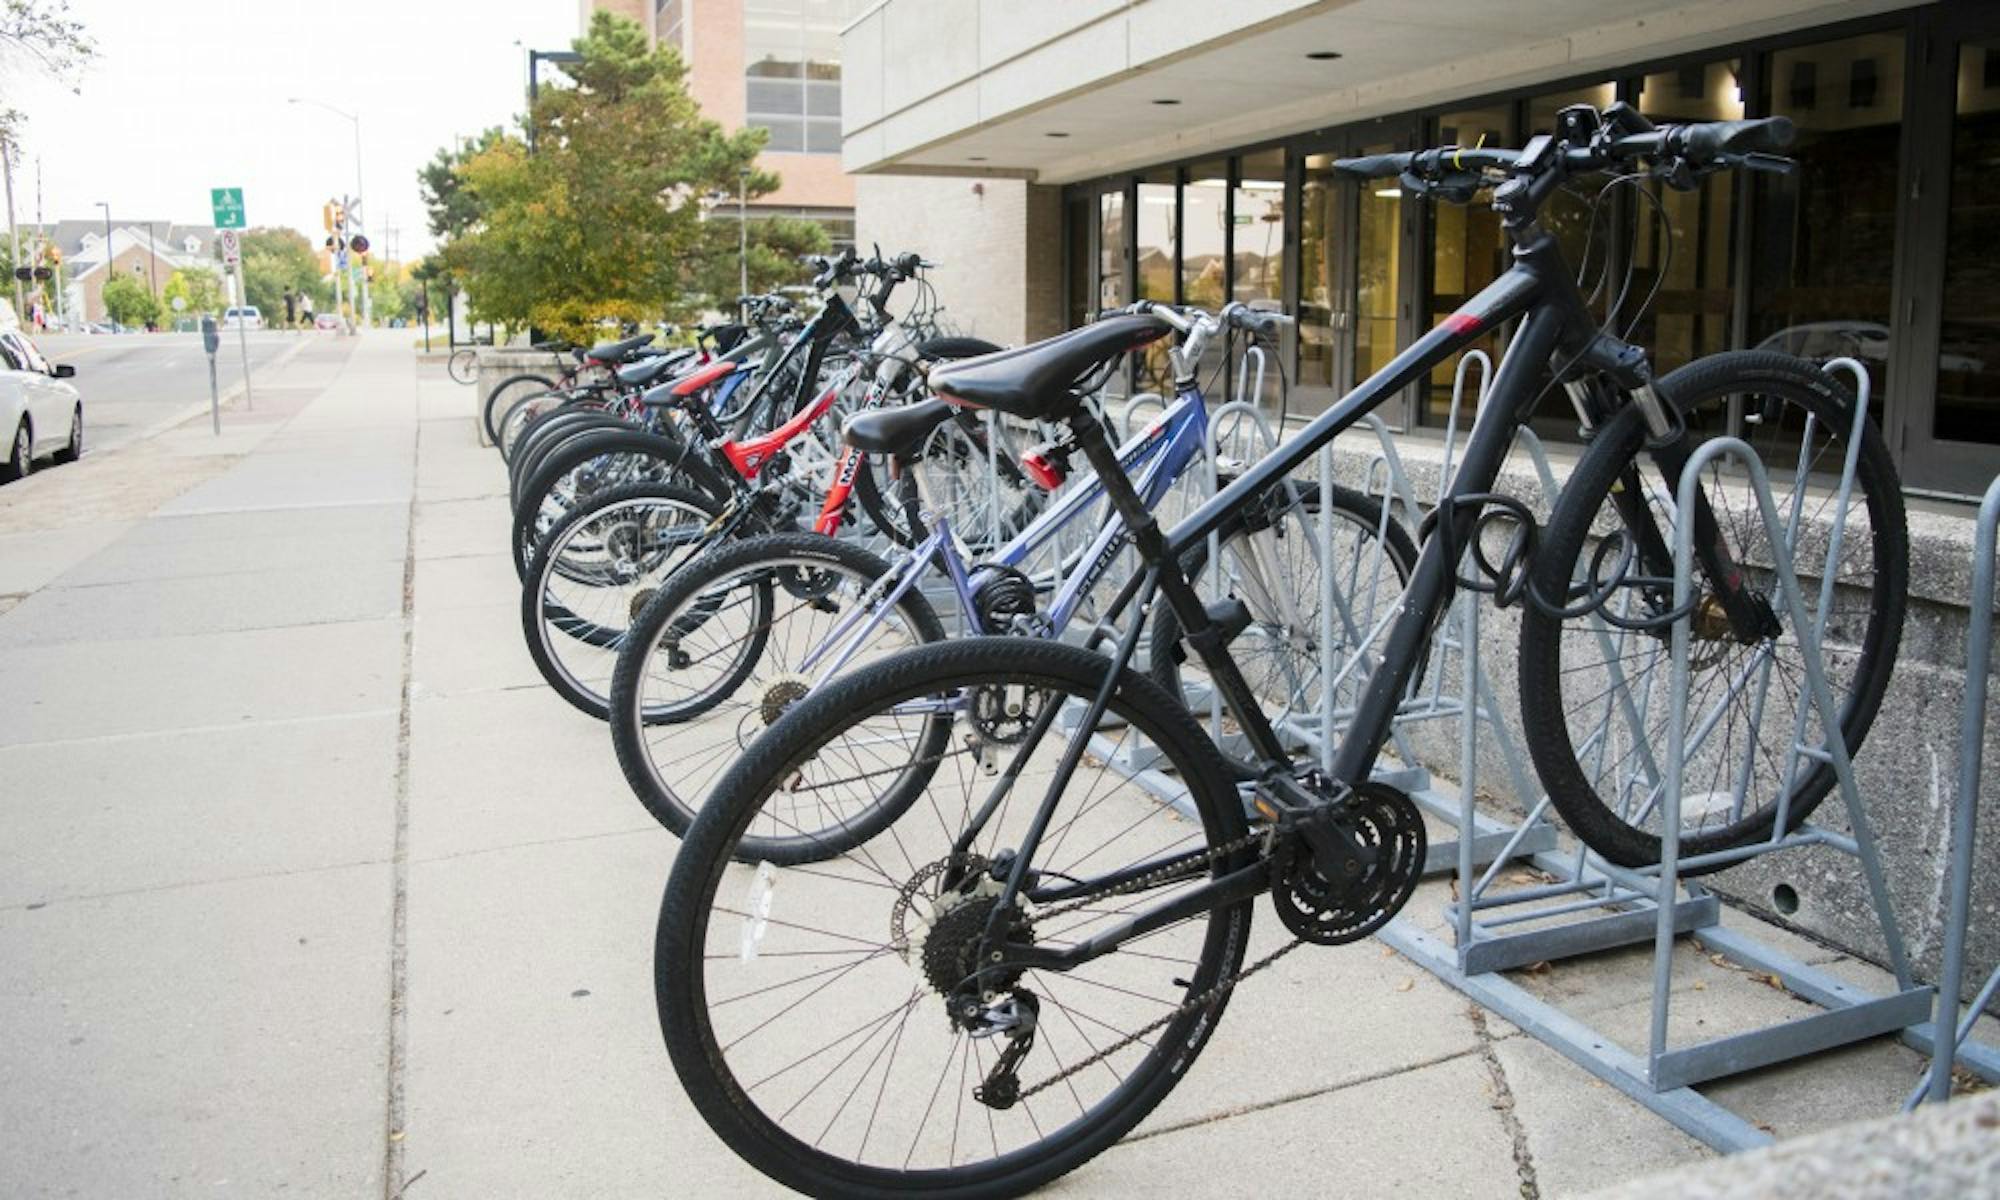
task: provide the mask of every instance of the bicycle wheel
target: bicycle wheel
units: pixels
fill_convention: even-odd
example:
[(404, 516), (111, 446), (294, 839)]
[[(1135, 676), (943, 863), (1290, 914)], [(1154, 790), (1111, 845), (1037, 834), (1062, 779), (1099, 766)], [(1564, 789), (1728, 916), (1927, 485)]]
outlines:
[(522, 592), (521, 614), (523, 631), (531, 657), (550, 686), (575, 708), (601, 719), (606, 716), (612, 669), (629, 626), (673, 570), (691, 559), (719, 510), (710, 498), (675, 485), (639, 484), (610, 489), (564, 517), (540, 540)]
[(819, 679), (807, 657), (859, 638), (850, 662), (856, 665), (947, 636), (931, 605), (914, 586), (891, 608), (878, 610), (890, 565), (857, 545), (812, 534), (776, 534), (718, 546), (671, 576), (639, 616), (617, 658), (609, 693), (613, 742), (621, 767), (635, 794), (663, 827), (684, 836), (717, 776)]
[(488, 441), (497, 446), (499, 442), (498, 421), (511, 405), (528, 391), (543, 392), (556, 388), (555, 380), (541, 373), (523, 373), (511, 376), (497, 384), (488, 394), (482, 407), (481, 419)]
[[(1671, 667), (1666, 626), (1635, 630), (1618, 626), (1657, 617), (1671, 610), (1670, 572), (1644, 563), (1611, 592), (1602, 613), (1562, 620), (1532, 603), (1524, 613), (1520, 645), (1521, 720), (1537, 773), (1557, 808), (1579, 838), (1612, 863), (1640, 868), (1659, 861)], [(1747, 644), (1736, 639), (1704, 574), (1696, 570), (1680, 853), (1684, 858), (1768, 839), (1784, 802), (1788, 831), (1809, 815), (1835, 782), (1831, 768), (1792, 753), (1794, 738), (1823, 743), (1823, 728), (1806, 692), (1799, 640), (1776, 589), (1771, 548), (1740, 464), (1721, 460), (1704, 471), (1702, 487), (1730, 553), (1774, 611), (1778, 632)], [(1724, 430), (1732, 403), (1749, 418), (1742, 432), (1767, 466), (1781, 521), (1798, 512), (1786, 540), (1794, 545), (1808, 617), (1819, 620), (1819, 590), (1837, 481), (1851, 435), (1854, 398), (1831, 377), (1805, 361), (1758, 351), (1700, 359), (1668, 375), (1658, 386), (1699, 440)], [(1907, 534), (1899, 480), (1873, 422), (1865, 427), (1831, 609), (1825, 613), (1824, 655), (1849, 751), (1858, 750), (1885, 692), (1901, 633), (1907, 581)], [(1641, 482), (1646, 436), (1642, 415), (1632, 406), (1603, 423), (1561, 494), (1535, 557), (1533, 585), (1545, 600), (1574, 600), (1589, 583), (1605, 537), (1631, 527), (1618, 508), (1619, 496), (1641, 495), (1663, 540), (1671, 529), (1672, 479), (1664, 489)]]
[[(1046, 506), (1048, 494), (1032, 482), (1018, 464), (1019, 454), (1027, 449), (1025, 437), (996, 414), (991, 425), (968, 413), (933, 429), (921, 449), (914, 469), (923, 483), (926, 506), (946, 518), (975, 555), (991, 554), (1024, 529)], [(892, 523), (901, 523), (901, 512), (891, 504), (882, 510)], [(907, 544), (908, 531), (890, 535)]]
[[(1246, 948), (1252, 906), (1247, 898), (1193, 913), (1067, 970), (1041, 967), (986, 971), (981, 937), (991, 924), (1003, 944), (1069, 948), (1254, 859), (1239, 799), (1210, 743), (1180, 706), (1142, 676), (1124, 672), (1098, 734), (1108, 748), (1146, 740), (1180, 788), (1167, 798), (1090, 763), (1058, 798), (1025, 868), (1033, 882), (1007, 910), (998, 909), (1002, 878), (1042, 805), (1049, 769), (1066, 748), (1064, 735), (1020, 736), (1035, 711), (1075, 711), (1105, 683), (1108, 660), (1071, 646), (1016, 638), (977, 638), (916, 648), (838, 681), (792, 708), (722, 779), (677, 856), (661, 907), (654, 968), (661, 1025), (676, 1070), (698, 1112), (733, 1150), (776, 1181), (814, 1196), (1014, 1195), (1074, 1169), (1131, 1129), (1185, 1076), (1223, 1012)], [(844, 811), (878, 811), (879, 778), (916, 769), (917, 727), (944, 714), (955, 724), (949, 757), (926, 764), (925, 794), (879, 832), (811, 865), (789, 869), (762, 852), (751, 831), (781, 829), (807, 794)]]
[(577, 402), (569, 392), (556, 389), (521, 393), (506, 408), (497, 422), (494, 441), (503, 461), (511, 463), (524, 435), (532, 428), (539, 417), (559, 411)]
[(456, 351), (449, 356), (447, 367), (449, 376), (457, 383), (469, 385), (475, 381), (477, 370), (477, 352), (471, 348), (465, 348)]
[(519, 491), (511, 534), (517, 573), (524, 581), (536, 544), (563, 515), (599, 492), (624, 484), (644, 482), (677, 482), (722, 503), (729, 494), (709, 466), (688, 452), (686, 444), (672, 436), (629, 428), (588, 432), (554, 449)]
[[(1330, 522), (1321, 522), (1321, 492), (1314, 482), (1291, 485), (1292, 502), (1265, 503), (1218, 534), (1219, 559), (1212, 584), (1201, 575), (1208, 558), (1205, 542), (1190, 552), (1182, 564), (1203, 594), (1242, 600), (1250, 620), (1228, 649), (1276, 729), (1293, 723), (1317, 736), (1324, 662), (1334, 663), (1336, 721), (1350, 710), (1367, 684), (1366, 663), (1344, 670), (1377, 623), (1392, 610), (1414, 568), (1417, 552), (1407, 532), (1367, 495), (1336, 484)], [(1181, 697), (1199, 713), (1209, 711), (1206, 668), (1187, 651), (1178, 619), (1169, 604), (1156, 604), (1149, 658), (1151, 677), (1172, 695)], [(1331, 654), (1322, 652), (1325, 583), (1331, 581), (1334, 603)], [(1332, 541), (1322, 546), (1323, 528), (1331, 524)]]

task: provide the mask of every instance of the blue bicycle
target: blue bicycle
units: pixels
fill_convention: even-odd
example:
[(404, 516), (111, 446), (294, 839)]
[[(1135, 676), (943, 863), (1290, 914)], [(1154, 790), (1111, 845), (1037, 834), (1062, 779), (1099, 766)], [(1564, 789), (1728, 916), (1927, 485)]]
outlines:
[[(988, 559), (974, 562), (948, 517), (938, 515), (914, 462), (928, 437), (963, 411), (940, 399), (853, 416), (843, 434), (852, 447), (896, 464), (900, 504), (918, 543), (891, 562), (854, 543), (810, 534), (773, 534), (721, 545), (675, 573), (635, 619), (613, 670), (608, 717), (622, 770), (639, 798), (662, 825), (680, 835), (692, 822), (715, 778), (792, 705), (835, 674), (948, 634), (925, 588), (942, 593), (963, 634), (1055, 638), (1125, 604), (1125, 595), (1105, 605), (1099, 593), (1128, 549), (1126, 521), (1102, 510), (1103, 484), (1087, 474)], [(1403, 587), (1416, 553), (1406, 533), (1367, 495), (1340, 486), (1333, 490), (1336, 539), (1323, 542), (1318, 488), (1277, 489), (1187, 556), (1190, 574), (1200, 576), (1213, 554), (1214, 611), (1238, 633), (1234, 648), (1274, 720), (1319, 709), (1322, 562), (1344, 563), (1337, 635), (1355, 645)], [(1118, 460), (1149, 512), (1175, 503), (1214, 440), (1211, 415), (1199, 389), (1189, 389), (1117, 449)], [(768, 806), (772, 857), (787, 843), (824, 854), (835, 822), (845, 842), (895, 818), (921, 783), (921, 772), (910, 772), (911, 787), (885, 786), (872, 814), (815, 815), (810, 795), (782, 814)], [(1287, 318), (1233, 304), (1216, 317), (1190, 321), (1188, 355), (1196, 361), (1211, 331), (1270, 337)], [(951, 722), (940, 718), (921, 736), (927, 760), (963, 759), (966, 769), (989, 769), (998, 738), (945, 746)], [(1023, 456), (1020, 465), (1051, 491), (1063, 486), (1072, 447), (1059, 441)], [(1027, 699), (997, 688), (981, 695), (992, 711), (978, 717), (996, 730), (1020, 722)], [(1154, 650), (1154, 675), (1178, 688), (1184, 651), (1168, 636)], [(870, 772), (863, 749), (854, 769)], [(1125, 571), (1124, 592), (1138, 573)]]

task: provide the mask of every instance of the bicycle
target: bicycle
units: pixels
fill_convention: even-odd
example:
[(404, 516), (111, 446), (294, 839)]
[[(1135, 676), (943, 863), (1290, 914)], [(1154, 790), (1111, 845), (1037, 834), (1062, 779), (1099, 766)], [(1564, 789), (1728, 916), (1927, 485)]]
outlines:
[[(685, 833), (713, 776), (797, 699), (854, 664), (946, 635), (921, 585), (928, 580), (946, 582), (962, 628), (973, 633), (1056, 637), (1087, 618), (1090, 595), (1118, 560), (1127, 532), (1118, 515), (1094, 519), (1105, 490), (1087, 476), (1054, 497), (1032, 524), (986, 559), (971, 563), (951, 519), (926, 503), (914, 460), (935, 430), (960, 411), (942, 400), (930, 400), (906, 407), (868, 411), (849, 419), (845, 437), (851, 449), (889, 456), (897, 464), (906, 519), (923, 539), (889, 563), (863, 548), (807, 535), (771, 535), (717, 547), (672, 574), (634, 619), (611, 675), (609, 718), (620, 764), (640, 801), (670, 832)], [(1300, 492), (1273, 510), (1247, 513), (1218, 538), (1229, 573), (1275, 583), (1262, 594), (1302, 588), (1301, 608), (1317, 600), (1319, 564), (1307, 527), (1320, 508), (1317, 490)], [(1196, 389), (1184, 395), (1116, 451), (1120, 470), (1132, 477), (1144, 507), (1155, 512), (1204, 453), (1211, 430), (1206, 401)], [(1372, 500), (1347, 488), (1336, 488), (1333, 512), (1359, 543), (1389, 525), (1387, 596), (1394, 596), (1415, 556), (1406, 536)], [(1260, 694), (1309, 690), (1310, 667), (1299, 668), (1279, 637), (1272, 644)], [(1207, 327), (1273, 333), (1283, 318), (1232, 304), (1192, 335), (1197, 361)], [(1025, 570), (1067, 532), (1094, 524), (1087, 542), (1039, 580)], [(1053, 492), (1067, 472), (1067, 450), (1058, 444), (1024, 461)], [(1355, 587), (1349, 607), (1367, 614), (1384, 602), (1385, 590)], [(1270, 631), (1270, 604), (1245, 613), (1245, 630)], [(1190, 568), (1199, 571), (1206, 544), (1190, 553)], [(1371, 558), (1358, 543), (1349, 552), (1357, 563)]]
[(449, 377), (455, 382), (465, 385), (470, 385), (476, 381), (478, 360), (476, 350), (470, 346), (453, 352), (448, 359), (447, 368)]
[[(1349, 943), (1375, 932), (1408, 902), (1425, 860), (1425, 826), (1409, 796), (1369, 776), (1431, 635), (1461, 586), (1522, 609), (1523, 711), (1542, 782), (1579, 837), (1608, 860), (1645, 860), (1657, 812), (1631, 774), (1593, 773), (1626, 750), (1597, 734), (1596, 702), (1572, 732), (1556, 678), (1616, 692), (1603, 709), (1635, 730), (1682, 719), (1717, 762), (1718, 799), (1691, 807), (1686, 857), (1768, 835), (1781, 807), (1794, 824), (1826, 793), (1831, 771), (1760, 747), (1765, 725), (1781, 749), (1809, 717), (1779, 662), (1799, 646), (1769, 602), (1770, 575), (1717, 467), (1691, 512), (1667, 514), (1639, 468), (1647, 462), (1672, 486), (1703, 434), (1737, 426), (1799, 459), (1789, 503), (1802, 510), (1815, 493), (1811, 476), (1843, 461), (1853, 397), (1808, 363), (1758, 351), (1721, 354), (1655, 379), (1645, 353), (1596, 319), (1537, 210), (1567, 179), (1608, 169), (1682, 188), (1719, 169), (1784, 169), (1785, 118), (1656, 127), (1624, 105), (1571, 107), (1521, 150), (1449, 147), (1344, 161), (1344, 172), (1460, 203), (1487, 187), (1515, 253), (1513, 267), (1169, 532), (1148, 517), (1097, 422), (1066, 387), (1113, 352), (1159, 340), (1177, 321), (1164, 311), (1074, 332), (1017, 353), (933, 371), (937, 392), (1005, 412), (1065, 420), (1145, 561), (1109, 655), (1041, 640), (975, 638), (911, 649), (817, 689), (790, 707), (721, 779), (687, 834), (666, 887), (655, 942), (655, 993), (670, 1058), (699, 1113), (740, 1156), (780, 1183), (817, 1195), (1015, 1194), (1074, 1169), (1134, 1127), (1190, 1069), (1239, 984), (1300, 945)], [(1520, 317), (1367, 682), (1327, 771), (1290, 755), (1180, 564), (1188, 549), (1279, 486), (1335, 435), (1496, 325)], [(1840, 718), (1849, 746), (1859, 745), (1880, 701), (1900, 634), (1907, 552), (1900, 488), (1878, 430), (1868, 425), (1856, 447), (1855, 493), (1829, 633), (1846, 644)], [(1560, 383), (1589, 439), (1544, 531), (1520, 501), (1491, 492), (1517, 428)], [(1127, 665), (1155, 602), (1170, 605), (1249, 749), (1227, 755), (1174, 699)], [(1645, 710), (1645, 684), (1620, 664), (1648, 656), (1682, 620), (1693, 630), (1697, 700), (1682, 714)], [(850, 813), (881, 827), (866, 837), (793, 845), (785, 860), (743, 851), (808, 804), (822, 828)], [(1692, 522), (1700, 595), (1675, 609), (1662, 519)], [(1290, 938), (1246, 965), (1251, 902), (1266, 894)], [(1125, 773), (1099, 769), (1142, 737), (1152, 757), (1146, 781), (1172, 780), (1167, 803)], [(990, 775), (931, 751), (937, 726), (993, 755)], [(904, 791), (897, 819), (878, 818), (889, 789)]]

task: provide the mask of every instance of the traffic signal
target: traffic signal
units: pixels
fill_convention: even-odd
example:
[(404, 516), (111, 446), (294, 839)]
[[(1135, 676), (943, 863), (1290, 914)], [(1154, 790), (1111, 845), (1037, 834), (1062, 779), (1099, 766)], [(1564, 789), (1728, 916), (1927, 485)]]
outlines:
[(371, 243), (365, 235), (357, 233), (349, 240), (349, 246), (356, 254), (365, 255), (370, 248)]
[(332, 234), (336, 224), (335, 215), (336, 206), (330, 202), (323, 206), (323, 223), (326, 233)]

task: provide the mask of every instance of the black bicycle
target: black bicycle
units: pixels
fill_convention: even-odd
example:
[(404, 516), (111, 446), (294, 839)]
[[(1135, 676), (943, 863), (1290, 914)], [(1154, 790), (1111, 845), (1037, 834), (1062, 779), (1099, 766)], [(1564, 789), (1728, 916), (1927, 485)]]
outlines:
[[(1690, 745), (1683, 856), (1746, 844), (1806, 815), (1832, 783), (1824, 761), (1788, 752), (1796, 730), (1814, 731), (1799, 679), (1799, 639), (1772, 602), (1771, 558), (1737, 477), (1719, 460), (1687, 513), (1667, 511), (1696, 445), (1725, 430), (1745, 437), (1792, 487), (1779, 501), (1817, 529), (1850, 438), (1853, 398), (1811, 363), (1766, 353), (1724, 353), (1654, 379), (1646, 354), (1597, 317), (1536, 212), (1566, 182), (1598, 171), (1685, 188), (1721, 168), (1782, 169), (1791, 126), (1783, 118), (1654, 128), (1628, 106), (1565, 109), (1555, 132), (1516, 150), (1453, 147), (1346, 161), (1341, 169), (1454, 202), (1487, 187), (1515, 250), (1511, 269), (1169, 532), (1155, 525), (1118, 468), (1103, 429), (1069, 386), (1112, 356), (1189, 327), (1175, 309), (1115, 318), (1024, 349), (935, 369), (938, 393), (1016, 416), (1065, 421), (1127, 524), (1144, 564), (1111, 611), (1129, 614), (1110, 654), (1040, 640), (986, 637), (913, 648), (805, 694), (720, 779), (682, 846), (663, 900), (654, 961), (661, 1023), (675, 1068), (704, 1119), (745, 1159), (778, 1181), (814, 1195), (1012, 1195), (1073, 1169), (1132, 1129), (1189, 1070), (1239, 982), (1301, 944), (1349, 943), (1379, 930), (1413, 894), (1427, 846), (1419, 809), (1370, 773), (1452, 596), (1465, 586), (1521, 610), (1521, 707), (1538, 774), (1575, 832), (1608, 860), (1643, 864), (1658, 856), (1659, 783), (1649, 758), (1668, 721), (1686, 719)], [(1208, 534), (1314, 488), (1294, 477), (1329, 440), (1481, 335), (1520, 319), (1327, 769), (1297, 757), (1233, 657), (1241, 605), (1201, 602), (1183, 564)], [(1861, 435), (1853, 503), (1825, 626), (1848, 745), (1858, 745), (1881, 700), (1900, 633), (1907, 554), (1899, 484), (1873, 425)], [(1492, 491), (1517, 430), (1557, 387), (1575, 406), (1587, 446), (1545, 525), (1519, 500)], [(1128, 664), (1160, 599), (1230, 713), (1243, 750), (1227, 755), (1177, 700)], [(1683, 620), (1693, 631), (1691, 704), (1678, 716), (1660, 699), (1668, 628)], [(1674, 608), (1669, 530), (1693, 521), (1697, 597)], [(747, 836), (791, 823), (834, 833), (796, 838), (783, 863), (742, 859)], [(1266, 893), (1290, 936), (1247, 964), (1252, 900)], [(1195, 364), (1175, 349), (1176, 388), (1192, 388)]]

